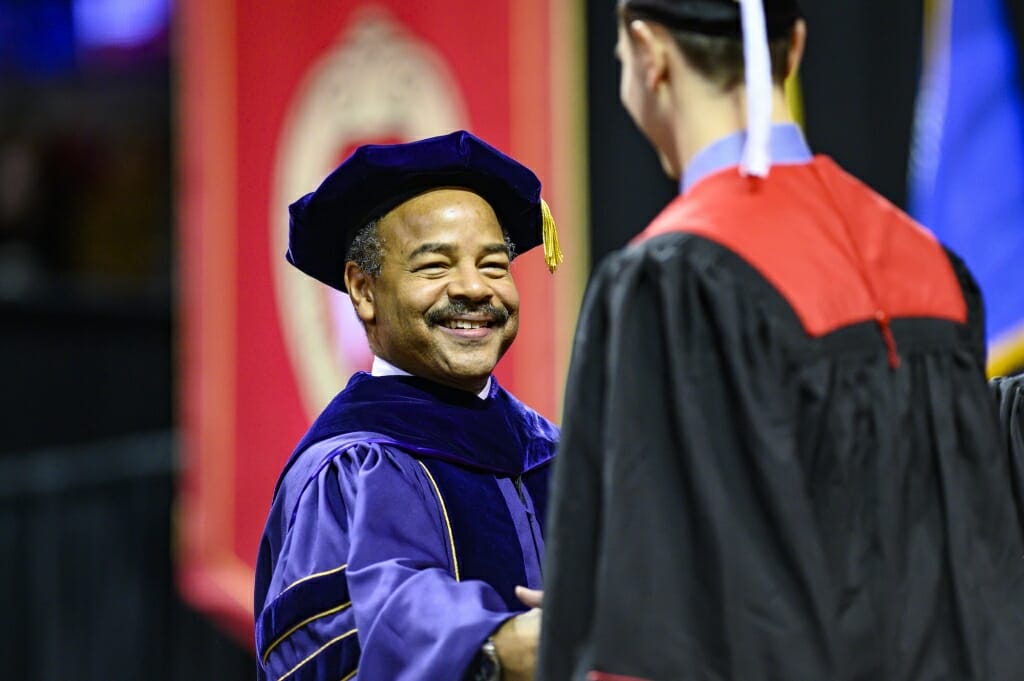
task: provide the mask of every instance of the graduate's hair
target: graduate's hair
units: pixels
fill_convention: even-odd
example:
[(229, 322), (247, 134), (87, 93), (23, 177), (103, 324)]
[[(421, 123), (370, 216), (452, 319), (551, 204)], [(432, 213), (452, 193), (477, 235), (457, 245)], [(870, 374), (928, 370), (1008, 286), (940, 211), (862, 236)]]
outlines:
[[(691, 66), (702, 76), (721, 91), (726, 92), (743, 83), (745, 72), (742, 40), (738, 38), (706, 35), (690, 31), (673, 29), (628, 8), (620, 5), (618, 11), (620, 21), (626, 27), (634, 20), (654, 21), (664, 28), (673, 38), (680, 51)], [(787, 77), (788, 57), (791, 41), (788, 35), (769, 40), (769, 49), (771, 61), (773, 82), (777, 85), (782, 85)]]

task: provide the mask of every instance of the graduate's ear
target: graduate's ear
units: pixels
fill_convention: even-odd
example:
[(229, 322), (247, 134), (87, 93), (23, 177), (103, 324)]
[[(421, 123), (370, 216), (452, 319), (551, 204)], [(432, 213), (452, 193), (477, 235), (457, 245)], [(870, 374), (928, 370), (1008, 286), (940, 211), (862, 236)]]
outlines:
[(786, 76), (787, 78), (797, 72), (803, 56), (806, 44), (807, 32), (806, 22), (802, 19), (798, 19), (794, 24), (791, 32), (790, 41), (790, 45), (787, 57), (787, 65)]
[(668, 61), (667, 46), (659, 31), (649, 22), (638, 19), (629, 22), (627, 29), (635, 51), (638, 66), (642, 72), (644, 86), (653, 93), (665, 79), (668, 72)]
[(370, 324), (375, 318), (374, 278), (351, 260), (346, 265), (344, 275), (345, 285), (357, 315), (364, 324)]

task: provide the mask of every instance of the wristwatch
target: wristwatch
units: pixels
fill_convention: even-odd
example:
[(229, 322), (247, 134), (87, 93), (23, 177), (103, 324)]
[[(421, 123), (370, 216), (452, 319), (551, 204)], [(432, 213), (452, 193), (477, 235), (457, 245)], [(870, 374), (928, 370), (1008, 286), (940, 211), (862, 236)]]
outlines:
[(500, 681), (501, 677), (501, 665), (493, 639), (489, 637), (481, 646), (478, 656), (477, 672), (474, 677), (474, 681)]

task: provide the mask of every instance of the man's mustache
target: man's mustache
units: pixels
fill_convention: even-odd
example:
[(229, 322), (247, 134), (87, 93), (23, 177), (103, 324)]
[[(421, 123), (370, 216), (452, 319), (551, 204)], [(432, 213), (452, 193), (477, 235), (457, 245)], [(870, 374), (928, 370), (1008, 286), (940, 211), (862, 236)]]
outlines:
[(493, 325), (504, 325), (508, 320), (511, 314), (503, 307), (497, 307), (490, 303), (472, 303), (457, 299), (440, 308), (432, 310), (426, 313), (425, 318), (429, 325), (438, 325), (455, 317), (472, 314), (489, 316)]

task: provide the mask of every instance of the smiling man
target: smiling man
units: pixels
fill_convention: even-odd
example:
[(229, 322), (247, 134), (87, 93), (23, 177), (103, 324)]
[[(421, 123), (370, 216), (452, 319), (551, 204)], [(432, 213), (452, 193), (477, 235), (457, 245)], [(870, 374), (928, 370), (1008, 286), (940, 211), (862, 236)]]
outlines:
[[(517, 334), (519, 299), (510, 268), (517, 247), (525, 252), (554, 232), (535, 174), (466, 131), (408, 144), (362, 146), (309, 194), (292, 205), (288, 260), (300, 270), (349, 295), (375, 357), (371, 374), (357, 373), (314, 423), (282, 472), (260, 548), (255, 589), (256, 636), (260, 679), (507, 680), (532, 678), (540, 619), (534, 595), (517, 587), (539, 588), (548, 470), (559, 432), (553, 425), (499, 386), (491, 373)], [(557, 246), (551, 243), (549, 265), (557, 265)]]

